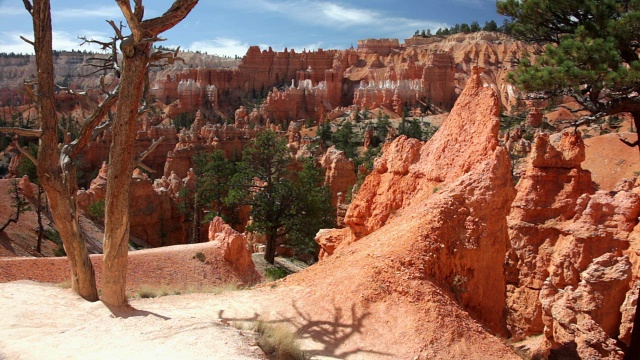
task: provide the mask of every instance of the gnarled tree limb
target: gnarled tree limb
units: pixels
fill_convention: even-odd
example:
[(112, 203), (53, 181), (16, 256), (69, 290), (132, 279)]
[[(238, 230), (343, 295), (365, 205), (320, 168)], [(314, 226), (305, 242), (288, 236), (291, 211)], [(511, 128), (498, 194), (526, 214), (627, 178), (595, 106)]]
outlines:
[(14, 144), (19, 151), (26, 157), (35, 165), (37, 166), (37, 161), (35, 157), (29, 153), (29, 152), (19, 145), (18, 141), (14, 141)]
[(15, 127), (0, 127), (0, 133), (12, 133), (20, 136), (31, 137), (40, 138), (42, 135), (42, 130), (36, 129), (27, 129)]
[(170, 9), (165, 12), (162, 16), (143, 21), (142, 24), (144, 31), (156, 35), (161, 33), (171, 28), (176, 24), (185, 18), (192, 9), (197, 4), (198, 0), (176, 0)]
[[(133, 45), (141, 41), (144, 37), (142, 29), (140, 25), (140, 21), (134, 12), (132, 11), (130, 1), (126, 0), (116, 0), (116, 2), (120, 8), (122, 13), (126, 20), (132, 33), (133, 39)], [(136, 8), (138, 7), (136, 2)]]
[(111, 108), (117, 103), (119, 95), (119, 84), (93, 112), (85, 121), (80, 131), (77, 139), (70, 144), (69, 155), (72, 157), (76, 155), (90, 142), (93, 137), (94, 131), (98, 126), (102, 120), (108, 113)]

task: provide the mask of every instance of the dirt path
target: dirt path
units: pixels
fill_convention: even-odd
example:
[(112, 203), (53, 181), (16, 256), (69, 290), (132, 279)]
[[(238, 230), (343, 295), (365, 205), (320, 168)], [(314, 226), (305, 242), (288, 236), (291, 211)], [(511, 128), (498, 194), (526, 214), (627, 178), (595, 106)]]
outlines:
[(132, 301), (135, 310), (116, 312), (117, 316), (100, 302), (90, 303), (82, 300), (71, 291), (52, 286), (25, 281), (0, 284), (0, 359), (122, 359), (126, 358), (167, 359), (264, 359), (264, 354), (255, 344), (252, 336), (223, 323), (216, 313), (198, 305), (199, 296), (177, 296), (158, 299)]

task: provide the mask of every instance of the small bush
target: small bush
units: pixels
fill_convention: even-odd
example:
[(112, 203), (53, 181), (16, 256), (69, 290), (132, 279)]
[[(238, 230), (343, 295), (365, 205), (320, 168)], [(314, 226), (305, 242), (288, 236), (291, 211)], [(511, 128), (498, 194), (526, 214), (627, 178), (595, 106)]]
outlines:
[(57, 246), (57, 248), (53, 251), (55, 256), (60, 257), (66, 256), (66, 252), (63, 245), (59, 232), (55, 229), (52, 228), (50, 229), (45, 230), (45, 236), (50, 240), (54, 242)]
[(90, 204), (87, 209), (89, 213), (94, 220), (104, 220), (105, 214), (105, 201), (106, 200), (102, 199), (98, 201)]
[(289, 274), (288, 273), (285, 269), (278, 267), (270, 267), (265, 270), (265, 277), (270, 281), (274, 281), (285, 277)]
[(71, 280), (66, 280), (62, 282), (61, 282), (55, 285), (63, 289), (71, 289), (72, 287), (72, 285)]
[(137, 292), (137, 297), (142, 298), (153, 298), (158, 297), (158, 294), (154, 288), (143, 286)]
[(300, 348), (298, 344), (294, 333), (292, 332), (283, 325), (276, 325), (270, 324), (260, 319), (256, 324), (255, 329), (258, 335), (257, 343), (265, 353), (269, 359), (278, 360), (303, 360), (307, 358)]
[(204, 253), (200, 251), (197, 251), (193, 258), (199, 260), (199, 261), (204, 263), (206, 261), (206, 257)]

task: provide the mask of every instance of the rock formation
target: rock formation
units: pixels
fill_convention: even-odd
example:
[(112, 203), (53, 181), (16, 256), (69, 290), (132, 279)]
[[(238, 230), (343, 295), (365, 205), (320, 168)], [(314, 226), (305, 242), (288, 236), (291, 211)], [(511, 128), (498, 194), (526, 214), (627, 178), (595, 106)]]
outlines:
[(338, 193), (347, 194), (350, 189), (357, 181), (353, 160), (347, 159), (343, 151), (338, 150), (333, 146), (326, 150), (327, 151), (320, 160), (320, 164), (325, 171), (325, 178), (324, 185), (328, 186), (331, 193), (332, 205), (335, 206), (338, 204)]
[[(350, 206), (345, 219), (348, 229), (321, 232), (316, 240), (323, 246), (323, 257), (349, 250), (354, 242), (375, 242), (386, 249), (389, 245), (382, 245), (384, 241), (394, 241), (395, 250), (391, 256), (384, 255), (389, 271), (399, 271), (405, 279), (425, 279), (435, 282), (452, 293), (470, 313), (496, 332), (506, 333), (502, 314), (505, 304), (503, 258), (508, 248), (506, 216), (515, 195), (510, 172), (511, 164), (505, 150), (498, 145), (500, 101), (496, 92), (491, 87), (483, 87), (479, 71), (470, 80), (445, 123), (427, 144), (402, 136), (385, 146), (382, 157), (376, 160), (373, 171), (366, 179)], [(383, 282), (385, 290), (411, 294), (412, 290), (405, 288), (405, 281), (397, 280)], [(371, 278), (373, 282), (392, 276), (382, 269)]]
[(168, 73), (165, 77), (157, 79), (152, 86), (151, 91), (155, 97), (167, 104), (177, 100), (181, 102), (184, 112), (194, 111), (206, 105), (215, 109), (234, 109), (241, 105), (237, 100), (251, 96), (256, 97), (261, 94), (265, 94), (272, 86), (285, 84), (297, 78), (297, 71), (311, 68), (321, 73), (332, 67), (335, 51), (322, 51), (297, 53), (293, 50), (280, 52), (275, 52), (271, 49), (262, 51), (256, 46), (252, 46), (235, 69), (219, 69), (203, 68), (191, 69), (181, 72)]
[(231, 266), (238, 275), (247, 283), (253, 283), (261, 277), (257, 272), (251, 256), (252, 252), (244, 235), (234, 230), (219, 217), (215, 217), (209, 225), (208, 238), (210, 242), (214, 242), (223, 252), (223, 257)]
[[(153, 247), (180, 244), (186, 244), (186, 231), (182, 221), (183, 217), (170, 195), (169, 189), (155, 186), (147, 175), (137, 169), (134, 171), (130, 199), (130, 231), (133, 236), (142, 240)], [(106, 191), (106, 183), (107, 165), (103, 164), (97, 177), (92, 181), (89, 189), (79, 191), (77, 195), (78, 206), (86, 212), (89, 205), (105, 199)]]
[(614, 191), (596, 191), (591, 180), (591, 174), (579, 166), (585, 158), (584, 144), (579, 132), (565, 130), (558, 144), (552, 145), (547, 134), (537, 134), (526, 171), (517, 186), (518, 193), (508, 218), (511, 247), (506, 260), (508, 323), (511, 333), (517, 338), (544, 333), (551, 349), (576, 345), (576, 352), (582, 358), (622, 358), (622, 351), (615, 340), (628, 341), (634, 310), (630, 304), (637, 301), (637, 289), (633, 282), (638, 276), (638, 258), (634, 251), (638, 220), (640, 213), (640, 190), (634, 180), (627, 179), (620, 182)]

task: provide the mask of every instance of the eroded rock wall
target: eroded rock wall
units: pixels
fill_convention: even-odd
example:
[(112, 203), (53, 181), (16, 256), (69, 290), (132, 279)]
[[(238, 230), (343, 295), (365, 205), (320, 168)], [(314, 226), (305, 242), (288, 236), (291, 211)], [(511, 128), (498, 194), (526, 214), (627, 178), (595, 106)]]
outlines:
[[(323, 247), (323, 257), (347, 251), (353, 242), (370, 241), (394, 241), (399, 250), (388, 262), (407, 279), (422, 278), (435, 282), (448, 291), (474, 316), (494, 331), (507, 334), (502, 314), (505, 305), (505, 285), (503, 261), (509, 245), (506, 218), (515, 194), (510, 172), (511, 164), (506, 151), (497, 144), (499, 121), (500, 100), (494, 89), (484, 86), (478, 69), (467, 85), (447, 120), (430, 141), (425, 143), (402, 136), (385, 146), (384, 153), (375, 163), (374, 170), (367, 178), (350, 206), (345, 219), (347, 229), (320, 232), (317, 240)], [(401, 283), (384, 285), (399, 290), (408, 284)], [(409, 294), (414, 290), (403, 288)]]
[(547, 134), (537, 134), (528, 165), (517, 187), (518, 193), (508, 218), (511, 248), (506, 259), (508, 323), (511, 334), (517, 338), (544, 333), (550, 348), (558, 348), (575, 344), (577, 354), (583, 358), (622, 358), (622, 350), (617, 340), (627, 345), (635, 311), (629, 304), (637, 300), (638, 258), (633, 248), (637, 248), (636, 229), (640, 212), (640, 189), (634, 178), (621, 181), (614, 191), (595, 191), (590, 172), (582, 169), (580, 165), (585, 158), (584, 144), (579, 132), (565, 130), (558, 144), (552, 144)]

